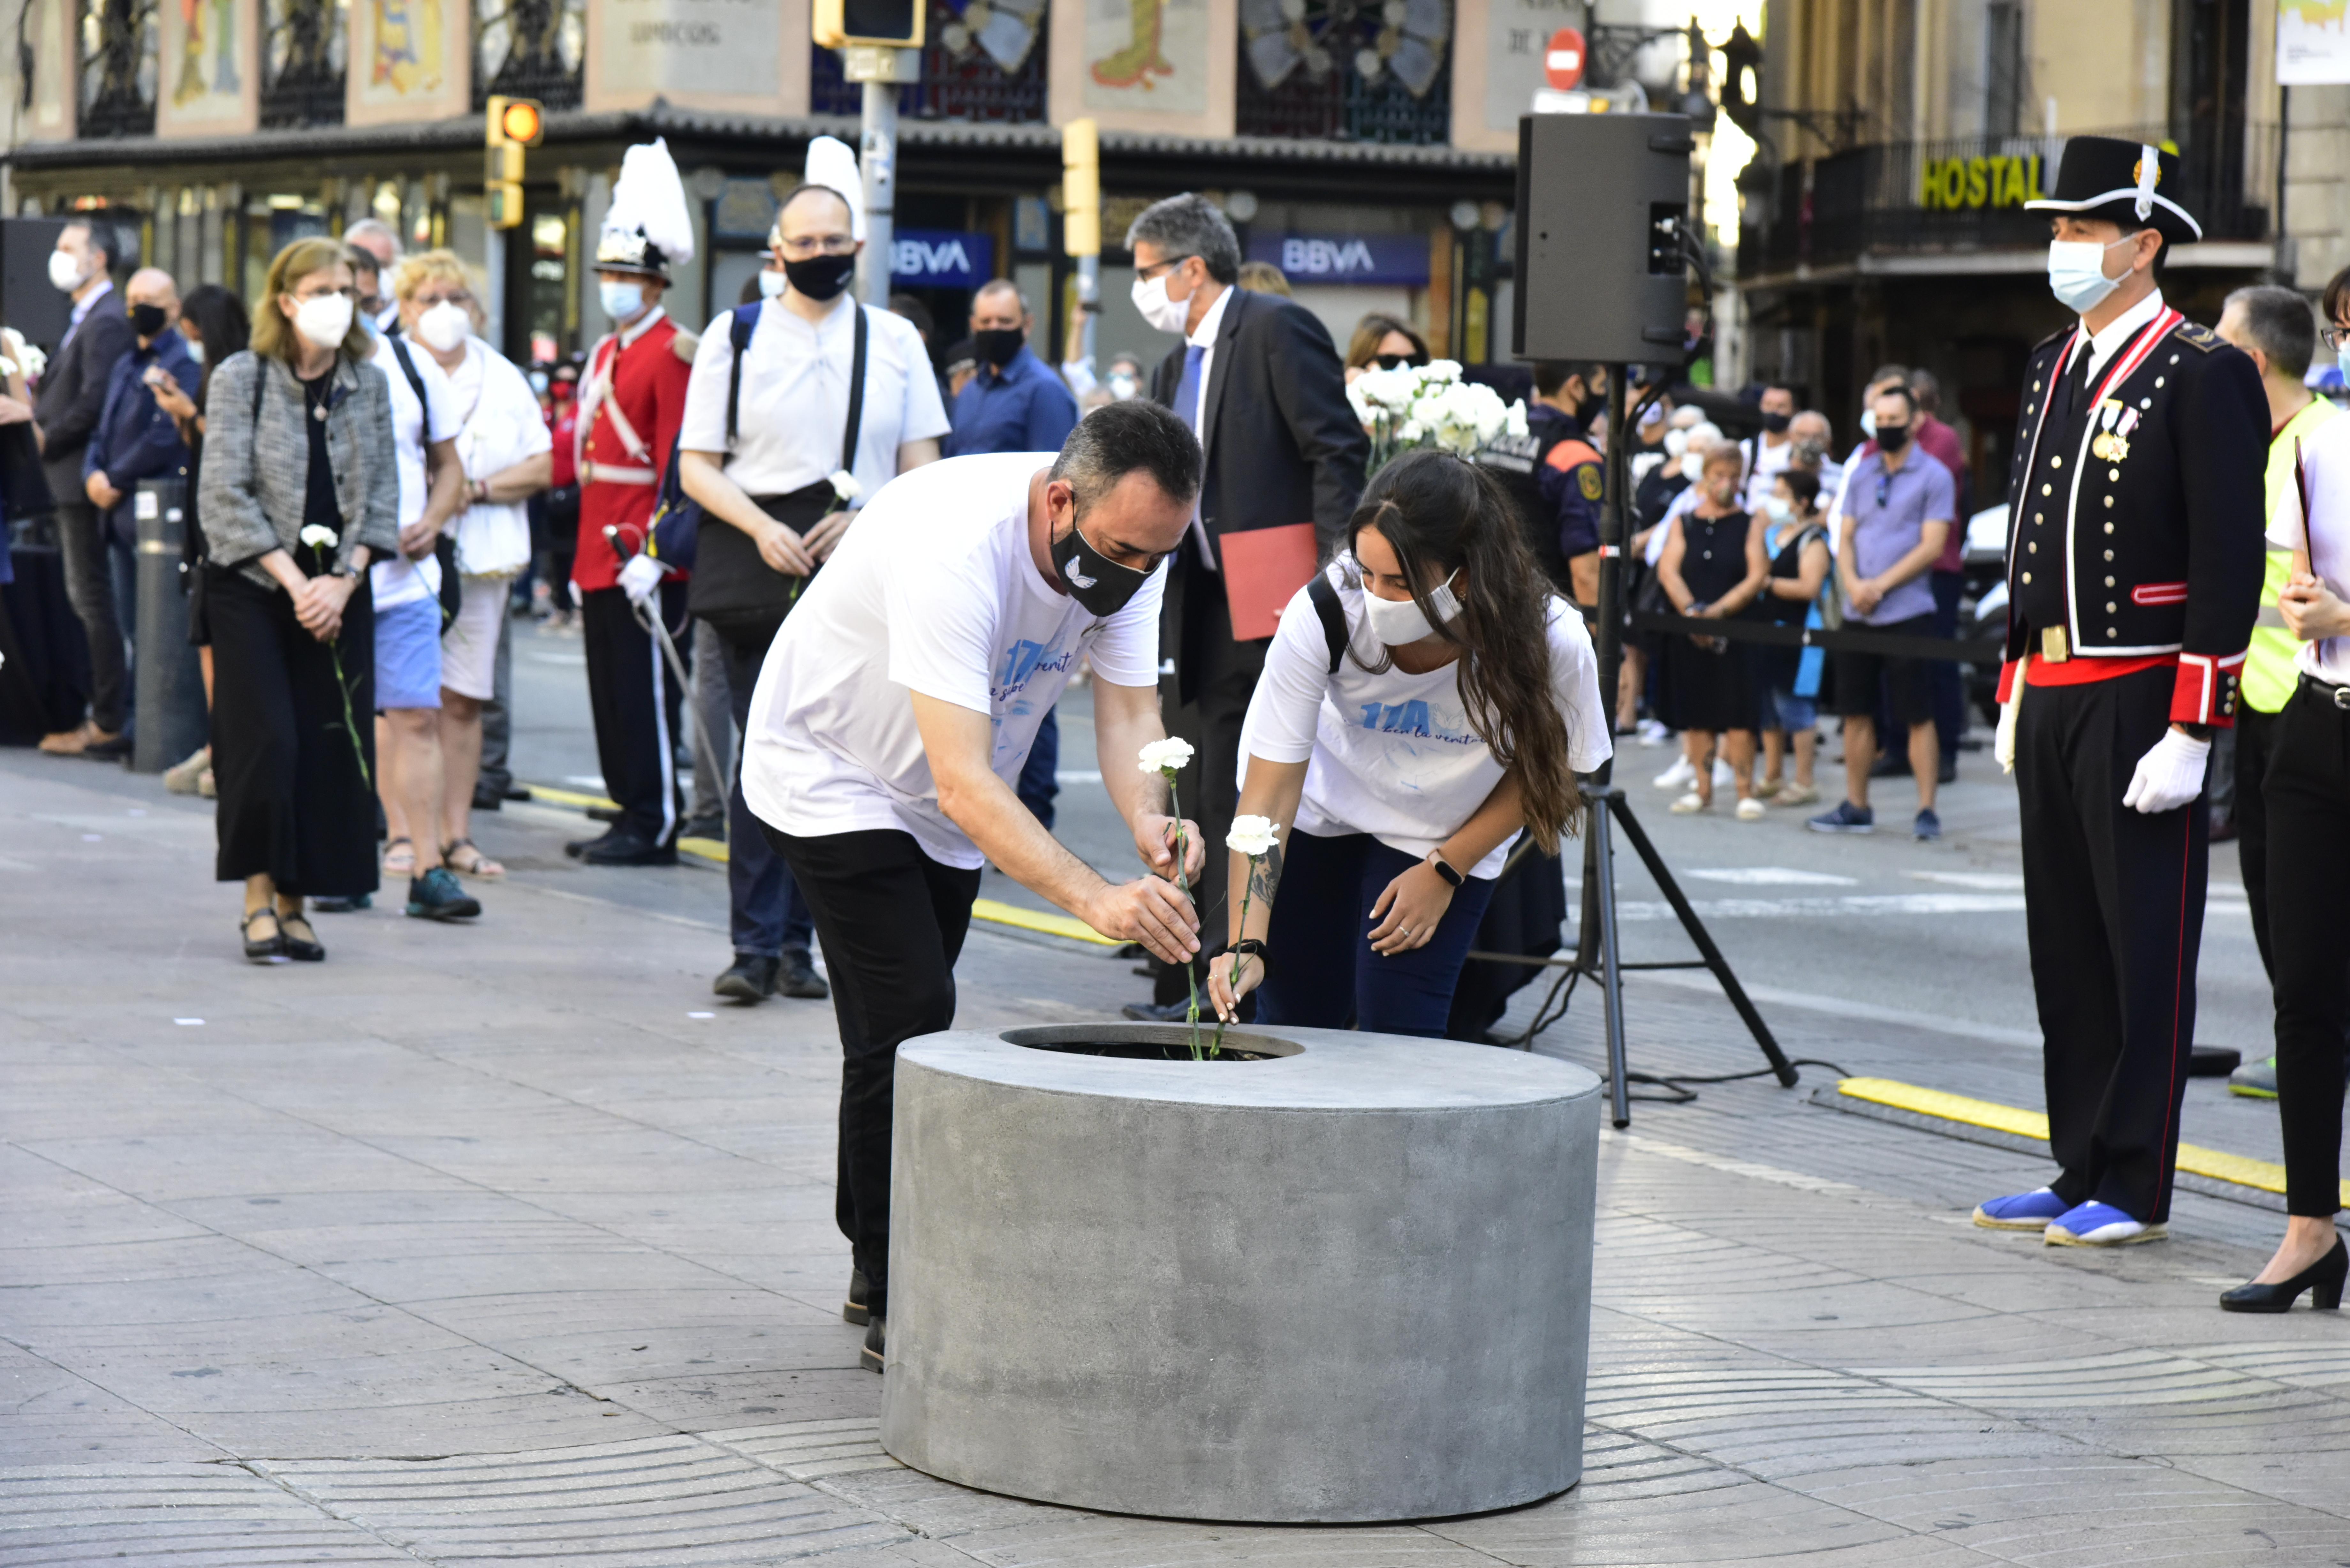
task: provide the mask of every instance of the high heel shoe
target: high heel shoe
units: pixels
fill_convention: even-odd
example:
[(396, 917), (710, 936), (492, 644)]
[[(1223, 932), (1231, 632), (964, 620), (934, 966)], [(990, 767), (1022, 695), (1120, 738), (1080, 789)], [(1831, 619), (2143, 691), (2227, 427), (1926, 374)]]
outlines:
[(2319, 1260), (2289, 1280), (2272, 1283), (2248, 1282), (2223, 1293), (2219, 1301), (2223, 1311), (2275, 1314), (2288, 1312), (2302, 1291), (2310, 1290), (2314, 1310), (2336, 1310), (2340, 1305), (2346, 1278), (2350, 1278), (2350, 1249), (2338, 1234), (2331, 1250)]

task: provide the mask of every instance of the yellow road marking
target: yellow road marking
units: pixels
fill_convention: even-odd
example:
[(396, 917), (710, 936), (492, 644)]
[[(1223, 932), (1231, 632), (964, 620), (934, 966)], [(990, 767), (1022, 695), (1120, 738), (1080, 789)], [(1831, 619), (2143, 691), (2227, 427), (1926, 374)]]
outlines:
[[(1925, 1116), (1976, 1126), (2045, 1142), (2050, 1135), (2045, 1114), (1883, 1078), (1854, 1077), (1839, 1081), (1839, 1094)], [(2277, 1194), (2286, 1191), (2284, 1168), (2282, 1165), (2183, 1143), (2178, 1147), (2178, 1168), (2183, 1172)], [(2350, 1205), (2350, 1179), (2341, 1182), (2344, 1202)]]
[(532, 800), (584, 810), (590, 807), (613, 810), (619, 809), (617, 803), (601, 795), (533, 784), (526, 785)]

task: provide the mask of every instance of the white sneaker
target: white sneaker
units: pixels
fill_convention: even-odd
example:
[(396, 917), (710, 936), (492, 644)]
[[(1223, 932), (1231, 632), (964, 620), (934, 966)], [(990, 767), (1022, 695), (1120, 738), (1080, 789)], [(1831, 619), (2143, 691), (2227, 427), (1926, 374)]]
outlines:
[(1733, 769), (1717, 754), (1713, 763), (1712, 782), (1715, 789), (1735, 788), (1735, 774)]
[(1683, 789), (1693, 784), (1696, 778), (1695, 767), (1686, 756), (1679, 757), (1666, 770), (1653, 780), (1655, 786), (1661, 790)]
[(1763, 802), (1758, 798), (1750, 797), (1738, 801), (1734, 815), (1738, 821), (1758, 821), (1763, 819), (1766, 814), (1766, 808)]
[(1659, 721), (1652, 718), (1640, 721), (1637, 730), (1637, 738), (1639, 744), (1651, 747), (1662, 745), (1670, 738), (1671, 731)]

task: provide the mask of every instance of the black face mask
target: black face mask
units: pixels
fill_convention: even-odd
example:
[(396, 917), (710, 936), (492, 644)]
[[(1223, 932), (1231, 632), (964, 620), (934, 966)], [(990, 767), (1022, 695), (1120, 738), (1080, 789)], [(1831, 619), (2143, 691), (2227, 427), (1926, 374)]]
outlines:
[(1783, 412), (1765, 412), (1762, 417), (1763, 430), (1774, 434), (1783, 433), (1790, 428), (1793, 416)]
[(1052, 542), (1051, 559), (1065, 586), (1080, 607), (1097, 618), (1108, 618), (1123, 608), (1143, 587), (1149, 574), (1105, 558), (1086, 541), (1080, 530), (1074, 525), (1067, 535)]
[(168, 314), (164, 307), (157, 305), (141, 303), (129, 306), (129, 318), (138, 337), (151, 339), (159, 336), (168, 325)]
[(1025, 333), (1016, 328), (989, 328), (973, 331), (972, 337), (975, 353), (979, 358), (1000, 369), (1007, 365), (1014, 358), (1025, 343)]
[(1881, 452), (1891, 452), (1901, 451), (1908, 442), (1911, 435), (1910, 426), (1879, 424), (1874, 433), (1874, 438)]
[(833, 299), (845, 288), (855, 270), (857, 257), (853, 254), (847, 255), (820, 254), (802, 260), (785, 259), (785, 269), (790, 286), (806, 297), (818, 302)]

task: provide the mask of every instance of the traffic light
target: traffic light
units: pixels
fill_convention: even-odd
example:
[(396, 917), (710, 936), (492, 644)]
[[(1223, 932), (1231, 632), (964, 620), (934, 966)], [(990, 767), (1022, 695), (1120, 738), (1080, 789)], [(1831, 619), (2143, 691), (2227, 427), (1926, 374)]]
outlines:
[(920, 49), (925, 42), (926, 0), (814, 0), (811, 11), (811, 36), (817, 46), (837, 49), (853, 46), (880, 47)]
[(1064, 249), (1072, 257), (1098, 256), (1101, 247), (1099, 146), (1097, 123), (1089, 118), (1070, 121), (1063, 128), (1064, 179)]
[(490, 227), (506, 230), (520, 226), (524, 220), (523, 182), (525, 174), (525, 149), (540, 143), (544, 134), (543, 106), (536, 100), (493, 95), (487, 99), (485, 128), (485, 191)]

